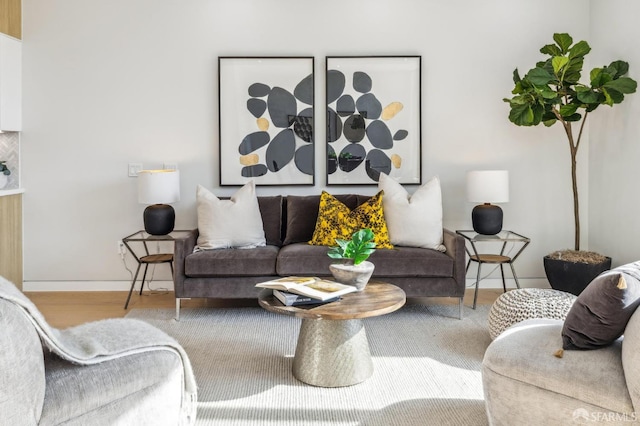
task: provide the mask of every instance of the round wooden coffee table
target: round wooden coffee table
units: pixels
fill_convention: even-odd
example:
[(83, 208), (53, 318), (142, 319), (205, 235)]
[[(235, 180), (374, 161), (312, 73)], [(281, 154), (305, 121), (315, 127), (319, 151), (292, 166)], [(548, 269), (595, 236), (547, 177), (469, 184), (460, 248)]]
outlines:
[(305, 383), (322, 387), (337, 387), (354, 385), (367, 379), (373, 374), (373, 367), (369, 345), (362, 319), (382, 315), (396, 311), (405, 304), (406, 296), (403, 290), (389, 283), (370, 281), (363, 291), (346, 294), (338, 301), (322, 305), (285, 306), (273, 296), (271, 290), (262, 291), (259, 296), (259, 304), (267, 310), (275, 313), (294, 316), (302, 319), (292, 370), (294, 377)]

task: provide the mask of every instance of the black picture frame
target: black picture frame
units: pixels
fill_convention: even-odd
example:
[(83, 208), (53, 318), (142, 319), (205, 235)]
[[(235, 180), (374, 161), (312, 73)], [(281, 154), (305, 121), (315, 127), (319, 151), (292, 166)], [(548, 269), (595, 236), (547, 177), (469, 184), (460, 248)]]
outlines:
[(326, 139), (326, 185), (376, 185), (382, 171), (403, 184), (422, 184), (421, 86), (422, 62), (420, 55), (406, 56), (326, 56), (326, 85), (327, 130)]
[(239, 56), (220, 56), (218, 60), (219, 140), (219, 177), (221, 186), (237, 186), (254, 179), (256, 185), (315, 185), (314, 102), (315, 78), (314, 71), (314, 58), (307, 56), (281, 56), (275, 57)]

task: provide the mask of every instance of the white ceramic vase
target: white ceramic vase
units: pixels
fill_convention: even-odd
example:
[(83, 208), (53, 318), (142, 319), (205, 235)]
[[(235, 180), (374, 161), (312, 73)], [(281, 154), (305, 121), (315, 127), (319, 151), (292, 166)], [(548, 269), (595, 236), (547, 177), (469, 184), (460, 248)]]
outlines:
[(357, 265), (349, 264), (331, 264), (329, 268), (335, 280), (340, 283), (355, 286), (360, 291), (364, 290), (364, 289), (372, 275), (375, 267), (374, 264), (368, 261), (364, 261)]
[(8, 183), (8, 176), (0, 172), (0, 189), (2, 189), (6, 187)]

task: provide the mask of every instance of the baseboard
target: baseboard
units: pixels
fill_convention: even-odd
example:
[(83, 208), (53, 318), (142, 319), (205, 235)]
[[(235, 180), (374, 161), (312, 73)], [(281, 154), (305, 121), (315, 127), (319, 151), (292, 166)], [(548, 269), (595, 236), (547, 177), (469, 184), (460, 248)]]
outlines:
[[(131, 285), (130, 281), (23, 281), (23, 291), (28, 292), (69, 291), (129, 291)], [(520, 286), (524, 288), (550, 288), (548, 281), (544, 278), (519, 278)], [(481, 280), (479, 288), (484, 289), (502, 288), (502, 280), (499, 278), (486, 278)], [(151, 281), (151, 289), (168, 289), (172, 291), (174, 287), (172, 281)], [(512, 279), (506, 279), (507, 288), (516, 288), (515, 281)], [(475, 279), (471, 278), (467, 278), (466, 283), (467, 287), (475, 287)], [(135, 287), (139, 289), (139, 281)]]
[[(57, 292), (72, 291), (86, 292), (93, 291), (129, 291), (131, 285), (131, 281), (23, 281), (23, 292), (46, 292), (53, 291)], [(151, 290), (167, 289), (173, 291), (173, 281), (151, 281), (150, 286)], [(136, 290), (140, 288), (139, 280), (136, 284)], [(145, 291), (149, 288), (145, 282)]]
[[(546, 278), (517, 278), (521, 288), (551, 288)], [(490, 289), (497, 288), (502, 289), (503, 287), (501, 278), (486, 278), (480, 280), (479, 289)], [(515, 280), (507, 278), (505, 281), (507, 289), (517, 288)], [(475, 287), (475, 278), (467, 278), (466, 283), (467, 287)]]

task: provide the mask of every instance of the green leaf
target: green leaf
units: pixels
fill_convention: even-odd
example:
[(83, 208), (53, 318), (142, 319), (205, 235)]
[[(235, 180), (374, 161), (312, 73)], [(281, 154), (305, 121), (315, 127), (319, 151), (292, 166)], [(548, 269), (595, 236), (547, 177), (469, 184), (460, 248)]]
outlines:
[(602, 89), (603, 93), (606, 91), (605, 96), (607, 100), (611, 100), (612, 103), (604, 102), (611, 106), (614, 104), (618, 104), (621, 103), (624, 99), (624, 95), (620, 92), (612, 88), (607, 88), (603, 87)]
[(582, 117), (581, 114), (575, 113), (577, 114), (573, 114), (566, 117), (563, 116), (564, 120), (570, 122), (575, 122), (580, 121)]
[(564, 68), (569, 62), (569, 58), (564, 56), (554, 56), (552, 60), (552, 64), (553, 68), (555, 74), (558, 74), (562, 68)]
[(607, 89), (603, 87), (602, 90), (603, 95), (604, 93), (605, 99), (603, 103), (610, 106), (613, 106), (614, 102), (610, 94), (607, 90)]
[(572, 46), (569, 50), (569, 58), (579, 58), (584, 56), (589, 53), (591, 49), (587, 42), (585, 41), (581, 41)]
[(536, 86), (543, 86), (548, 84), (554, 80), (554, 76), (544, 69), (542, 68), (532, 68), (527, 74), (525, 78), (529, 81)]
[(599, 103), (599, 94), (596, 92), (586, 87), (586, 91), (579, 90), (577, 93), (577, 99), (581, 102), (586, 104)]
[(559, 111), (563, 118), (564, 117), (568, 117), (574, 114), (577, 110), (579, 106), (578, 104), (571, 103), (569, 104), (563, 105), (561, 106)]
[(565, 67), (564, 78), (564, 83), (575, 84), (580, 81), (582, 69), (583, 68), (584, 60), (583, 58), (571, 58), (569, 64)]
[(543, 123), (546, 127), (550, 127), (551, 126), (557, 122), (557, 119), (549, 119), (551, 120), (547, 120), (543, 121)]
[(620, 78), (609, 81), (603, 85), (608, 89), (612, 89), (624, 94), (635, 93), (637, 86), (637, 82), (629, 77), (620, 77)]
[(513, 80), (515, 84), (519, 83), (521, 80), (521, 76), (520, 78), (519, 74), (517, 67), (513, 72)]
[(545, 86), (540, 92), (540, 93), (545, 100), (551, 100), (557, 98), (558, 96), (557, 92), (556, 92), (547, 86)]
[(601, 84), (601, 80), (603, 73), (603, 68), (595, 68), (591, 70), (590, 75), (590, 82), (592, 87), (599, 87), (603, 84)]
[(572, 38), (569, 34), (565, 33), (556, 33), (552, 36), (554, 40), (560, 48), (563, 54), (567, 52), (573, 42)]
[(628, 73), (629, 65), (627, 62), (618, 60), (619, 61), (613, 61), (606, 69), (608, 73), (612, 74), (614, 78), (621, 76), (622, 76)]
[(522, 105), (512, 105), (509, 116), (509, 120), (515, 124), (519, 126), (529, 126), (533, 125), (534, 117), (533, 111), (529, 104), (524, 104)]
[(601, 100), (597, 103), (588, 104), (586, 108), (586, 112), (591, 112), (593, 111), (600, 106), (603, 101), (604, 103), (604, 95), (600, 95), (602, 96), (602, 100)]
[(549, 44), (544, 46), (540, 49), (540, 53), (547, 54), (551, 56), (558, 56), (562, 55), (562, 53), (560, 49), (554, 44)]

